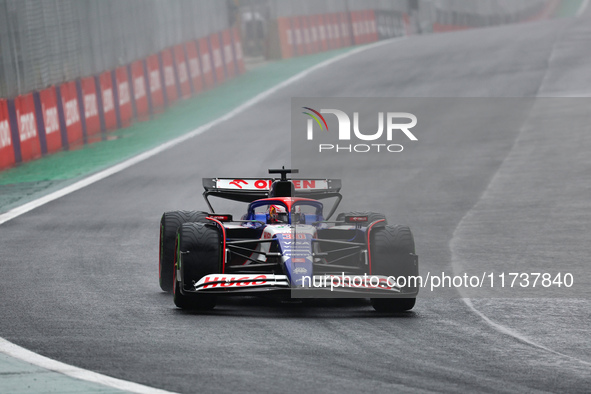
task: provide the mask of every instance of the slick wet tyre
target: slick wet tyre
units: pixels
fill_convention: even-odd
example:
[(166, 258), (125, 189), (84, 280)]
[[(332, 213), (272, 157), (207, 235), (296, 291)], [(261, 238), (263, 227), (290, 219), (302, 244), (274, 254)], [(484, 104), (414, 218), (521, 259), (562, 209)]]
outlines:
[(177, 307), (184, 309), (207, 310), (214, 308), (216, 303), (216, 295), (191, 293), (196, 283), (207, 274), (220, 273), (222, 260), (221, 235), (219, 230), (215, 224), (203, 223), (185, 223), (179, 227), (176, 244), (177, 248), (175, 255), (174, 288), (174, 302)]
[[(370, 242), (371, 262), (371, 274), (376, 275), (393, 276), (397, 278), (401, 276), (408, 278), (411, 276), (418, 276), (418, 265), (417, 261), (414, 257), (415, 253), (415, 245), (413, 235), (409, 227), (400, 225), (394, 226), (388, 225), (384, 227), (372, 230)], [(375, 298), (371, 299), (372, 305), (377, 312), (402, 312), (410, 310), (414, 307), (418, 290), (417, 286), (411, 287), (407, 286), (402, 288), (403, 292), (409, 293), (409, 298)]]
[(173, 276), (174, 264), (175, 242), (178, 228), (184, 223), (193, 222), (198, 222), (205, 223), (208, 213), (199, 211), (172, 211), (163, 213), (160, 224), (159, 255), (159, 283), (162, 290), (169, 291), (173, 291)]

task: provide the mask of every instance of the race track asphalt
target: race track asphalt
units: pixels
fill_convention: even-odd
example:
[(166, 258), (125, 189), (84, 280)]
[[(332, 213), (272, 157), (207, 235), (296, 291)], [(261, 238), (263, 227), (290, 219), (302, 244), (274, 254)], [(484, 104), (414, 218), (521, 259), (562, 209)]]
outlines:
[[(568, 19), (411, 38), (362, 52), (318, 71), (210, 131), (128, 169), (4, 224), (1, 229), (0, 295), (3, 302), (0, 336), (48, 357), (100, 373), (172, 391), (185, 392), (358, 392), (362, 391), (525, 392), (588, 392), (591, 385), (588, 291), (569, 297), (527, 299), (511, 298), (475, 300), (473, 306), (491, 320), (481, 318), (453, 290), (440, 297), (425, 295), (412, 312), (393, 316), (377, 315), (366, 301), (327, 300), (310, 305), (286, 304), (252, 298), (226, 300), (209, 314), (188, 313), (175, 308), (170, 295), (160, 291), (157, 281), (158, 223), (163, 211), (178, 209), (205, 209), (200, 179), (205, 176), (264, 176), (267, 168), (294, 164), (314, 178), (336, 171), (329, 162), (321, 169), (292, 157), (290, 146), (290, 97), (414, 97), (413, 105), (431, 107), (442, 126), (425, 128), (417, 144), (380, 169), (379, 177), (397, 187), (367, 193), (362, 180), (345, 186), (345, 208), (369, 208), (386, 213), (391, 222), (408, 223), (414, 231), (422, 271), (481, 270), (495, 263), (495, 255), (509, 240), (520, 239), (498, 258), (514, 257), (519, 272), (530, 272), (544, 255), (576, 272), (578, 281), (589, 283), (589, 222), (588, 179), (590, 142), (586, 99), (556, 99), (551, 108), (570, 103), (556, 113), (576, 125), (557, 152), (547, 150), (556, 126), (551, 120), (540, 122), (546, 103), (534, 103), (529, 111), (507, 109), (508, 117), (491, 121), (484, 109), (459, 119), (438, 112), (436, 98), (465, 98), (452, 103), (474, 109), (487, 98), (504, 97), (518, 109), (527, 97), (582, 95), (591, 92), (588, 48), (591, 37), (589, 12), (578, 20)], [(576, 223), (572, 227), (555, 216), (560, 237), (541, 237), (545, 222), (526, 223), (524, 219), (541, 217), (558, 206)], [(564, 159), (553, 164), (535, 161), (535, 152)], [(355, 170), (360, 176), (374, 168), (370, 160), (360, 160)], [(501, 216), (513, 233), (486, 225)], [(515, 198), (534, 199), (536, 204), (510, 204)], [(536, 139), (536, 149), (528, 155), (528, 138)], [(533, 259), (531, 243), (544, 242)], [(576, 240), (566, 248), (563, 243), (570, 235)], [(563, 193), (552, 194), (554, 182)], [(475, 253), (483, 245), (489, 254)]]

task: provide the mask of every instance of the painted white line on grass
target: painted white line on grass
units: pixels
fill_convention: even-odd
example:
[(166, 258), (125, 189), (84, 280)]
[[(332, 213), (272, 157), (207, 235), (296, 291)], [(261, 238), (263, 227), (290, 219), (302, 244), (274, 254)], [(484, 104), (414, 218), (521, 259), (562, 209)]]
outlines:
[[(0, 225), (44, 205), (88, 186), (146, 160), (185, 141), (197, 136), (245, 111), (283, 88), (300, 80), (317, 70), (328, 66), (341, 60), (367, 50), (405, 39), (407, 37), (402, 37), (382, 41), (357, 48), (327, 60), (309, 68), (297, 74), (252, 98), (226, 114), (188, 133), (111, 167), (87, 177), (66, 187), (18, 207), (0, 215)], [(37, 366), (75, 378), (104, 385), (110, 387), (136, 393), (171, 393), (166, 391), (118, 379), (65, 364), (40, 355), (0, 338), (0, 352)]]

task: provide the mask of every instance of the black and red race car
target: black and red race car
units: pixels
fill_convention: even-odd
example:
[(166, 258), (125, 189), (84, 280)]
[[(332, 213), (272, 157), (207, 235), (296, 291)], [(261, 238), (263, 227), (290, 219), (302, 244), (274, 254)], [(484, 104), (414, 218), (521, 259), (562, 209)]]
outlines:
[[(418, 291), (418, 259), (411, 230), (406, 226), (387, 224), (385, 216), (374, 212), (354, 212), (338, 214), (335, 221), (330, 221), (341, 200), (341, 181), (337, 179), (288, 179), (286, 174), (297, 173), (296, 169), (269, 170), (269, 174), (280, 174), (280, 178), (203, 178), (204, 197), (211, 212), (193, 211), (175, 211), (163, 213), (160, 225), (159, 281), (163, 291), (173, 291), (175, 305), (184, 309), (212, 309), (216, 304), (217, 297), (228, 295), (275, 295), (288, 298), (323, 297), (369, 297), (376, 311), (392, 312), (405, 311), (413, 309)], [(215, 212), (209, 200), (212, 196), (248, 203), (246, 213), (236, 220), (231, 214), (220, 214)], [(330, 212), (325, 215), (322, 200), (335, 199)]]

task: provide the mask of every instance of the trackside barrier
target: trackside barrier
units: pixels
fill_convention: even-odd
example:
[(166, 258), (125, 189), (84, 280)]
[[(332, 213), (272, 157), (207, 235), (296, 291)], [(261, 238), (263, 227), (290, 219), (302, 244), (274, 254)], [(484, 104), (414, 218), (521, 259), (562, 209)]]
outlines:
[(369, 38), (370, 42), (375, 42), (379, 40), (377, 29), (376, 19), (374, 10), (370, 10), (366, 11), (366, 23), (368, 27), (369, 33)]
[(173, 51), (176, 68), (176, 73), (180, 90), (180, 97), (187, 98), (191, 96), (191, 82), (189, 76), (185, 54), (184, 45), (181, 44), (174, 46)]
[[(79, 108), (76, 84), (73, 80), (72, 82), (67, 82), (57, 87), (58, 117), (62, 123), (62, 142), (64, 146), (75, 145), (83, 142), (83, 133)], [(64, 138), (64, 129), (65, 131), (65, 141)]]
[(112, 79), (111, 72), (107, 71), (99, 75), (100, 91), (102, 105), (99, 110), (104, 120), (105, 130), (113, 130), (117, 128), (117, 117), (115, 109), (115, 101), (114, 97)]
[(18, 136), (20, 144), (20, 161), (28, 161), (40, 157), (42, 154), (40, 142), (37, 127), (37, 123), (35, 109), (33, 94), (31, 93), (15, 97), (14, 103), (18, 132)]
[(115, 77), (114, 79), (117, 87), (116, 92), (117, 97), (116, 102), (119, 115), (119, 128), (130, 126), (133, 115), (128, 69), (125, 65), (116, 69), (114, 73)]
[[(97, 96), (96, 81), (94, 77), (88, 77), (80, 80), (81, 90), (81, 97), (79, 97), (83, 104), (83, 118), (85, 122), (87, 136), (92, 136), (101, 132), (101, 122), (99, 112), (99, 101)], [(49, 137), (49, 131), (46, 123), (46, 132)]]
[(285, 17), (281, 17), (277, 19), (277, 25), (281, 58), (285, 59), (290, 58), (294, 56), (293, 49), (293, 41), (292, 32), (289, 20), (289, 18)]
[(343, 12), (342, 12), (338, 14), (339, 16), (339, 22), (341, 34), (343, 38), (343, 44), (346, 48), (347, 47), (352, 45), (352, 40), (349, 21), (348, 18), (347, 13)]
[(516, 14), (499, 14), (481, 15), (449, 10), (438, 9), (436, 13), (436, 18), (432, 25), (433, 32), (437, 33), (450, 32), (469, 29), (484, 26), (492, 26), (510, 23), (516, 23), (527, 22), (546, 19), (552, 15), (560, 4), (562, 0), (550, 0), (544, 3), (536, 4), (529, 8), (522, 10)]
[(341, 36), (339, 26), (338, 18), (337, 14), (328, 14), (329, 26), (329, 27), (332, 33), (332, 47), (336, 49), (337, 49), (342, 47)]
[(15, 155), (15, 148), (13, 144), (13, 138), (10, 123), (7, 100), (0, 99), (0, 170), (10, 167), (15, 164), (16, 160)]
[(244, 58), (241, 41), (239, 31), (237, 27), (232, 30), (232, 39), (234, 51), (234, 57), (238, 74), (242, 74), (246, 71), (245, 69)]
[(233, 78), (236, 74), (235, 67), (234, 57), (232, 44), (231, 31), (228, 29), (221, 32), (221, 40), (223, 59), (227, 77), (229, 79)]
[(215, 84), (213, 60), (209, 46), (208, 38), (202, 38), (198, 40), (198, 46), (199, 54), (201, 62), (201, 69), (203, 77), (204, 85), (205, 89), (211, 89)]
[(45, 140), (45, 146), (44, 153), (52, 153), (62, 149), (62, 138), (59, 120), (57, 99), (55, 87), (51, 87), (39, 92), (40, 109), (44, 132)]
[(145, 120), (149, 118), (150, 110), (150, 106), (148, 101), (147, 86), (147, 80), (145, 74), (144, 62), (141, 59), (132, 63), (130, 67), (133, 92), (133, 99), (135, 111), (135, 117), (140, 120)]
[[(239, 30), (235, 28), (212, 33), (204, 37), (167, 48), (157, 53), (110, 71), (19, 96), (12, 100), (0, 100), (0, 169), (86, 141), (87, 137), (103, 132), (130, 125), (133, 118), (144, 120), (181, 98), (185, 98), (221, 83), (245, 71)], [(275, 56), (270, 52), (271, 57), (289, 58), (294, 56), (310, 54), (414, 33), (416, 23), (411, 23), (411, 17), (401, 10), (366, 9), (307, 15), (282, 16), (271, 22), (276, 41)], [(548, 0), (512, 13), (486, 15), (447, 9), (435, 9), (434, 18), (427, 21), (435, 33), (508, 23), (545, 19), (554, 13), (562, 0)]]
[(17, 163), (27, 161), (83, 143), (91, 143), (105, 138), (104, 132), (129, 126), (133, 119), (145, 120), (181, 98), (187, 98), (215, 85), (245, 72), (244, 58), (238, 27), (217, 32), (199, 39), (170, 47), (150, 56), (99, 74), (67, 82), (41, 90), (21, 95), (12, 100), (0, 99), (0, 170), (11, 167)]
[(196, 43), (192, 41), (185, 43), (185, 48), (186, 52), (190, 79), (193, 93), (196, 94), (203, 90), (203, 80), (200, 62), (198, 53)]
[(163, 77), (163, 83), (165, 95), (165, 102), (167, 106), (169, 106), (178, 99), (178, 89), (176, 81), (174, 65), (173, 59), (172, 52), (170, 48), (160, 51), (161, 69)]
[(218, 33), (214, 33), (209, 36), (210, 52), (211, 56), (213, 60), (213, 65), (215, 76), (216, 83), (219, 84), (223, 83), (225, 79), (224, 65), (223, 60), (219, 35)]
[(318, 14), (319, 15), (313, 15), (317, 29), (318, 29), (319, 43), (319, 51), (327, 51), (329, 48), (327, 40), (327, 33), (326, 29), (322, 15)]
[(406, 27), (409, 19), (407, 14), (399, 11), (380, 10), (375, 12), (376, 24), (378, 35), (378, 39), (381, 40), (407, 35), (407, 31)]
[(146, 60), (146, 65), (148, 76), (147, 80), (149, 88), (148, 91), (150, 95), (151, 111), (153, 113), (161, 112), (165, 105), (164, 94), (162, 84), (163, 79), (159, 63), (159, 56), (156, 54), (149, 56)]
[(292, 29), (294, 33), (296, 53), (301, 56), (306, 54), (305, 45), (301, 28), (299, 19), (298, 15), (291, 18), (291, 23)]
[(306, 26), (309, 36), (310, 42), (309, 49), (309, 53), (315, 54), (319, 52), (319, 43), (318, 30), (316, 26), (315, 21), (312, 15), (306, 15), (305, 18)]
[(305, 46), (305, 50), (307, 54), (311, 54), (315, 53), (312, 40), (311, 37), (310, 28), (308, 22), (308, 16), (304, 15), (299, 17), (300, 21), (301, 30), (302, 30), (303, 41)]

